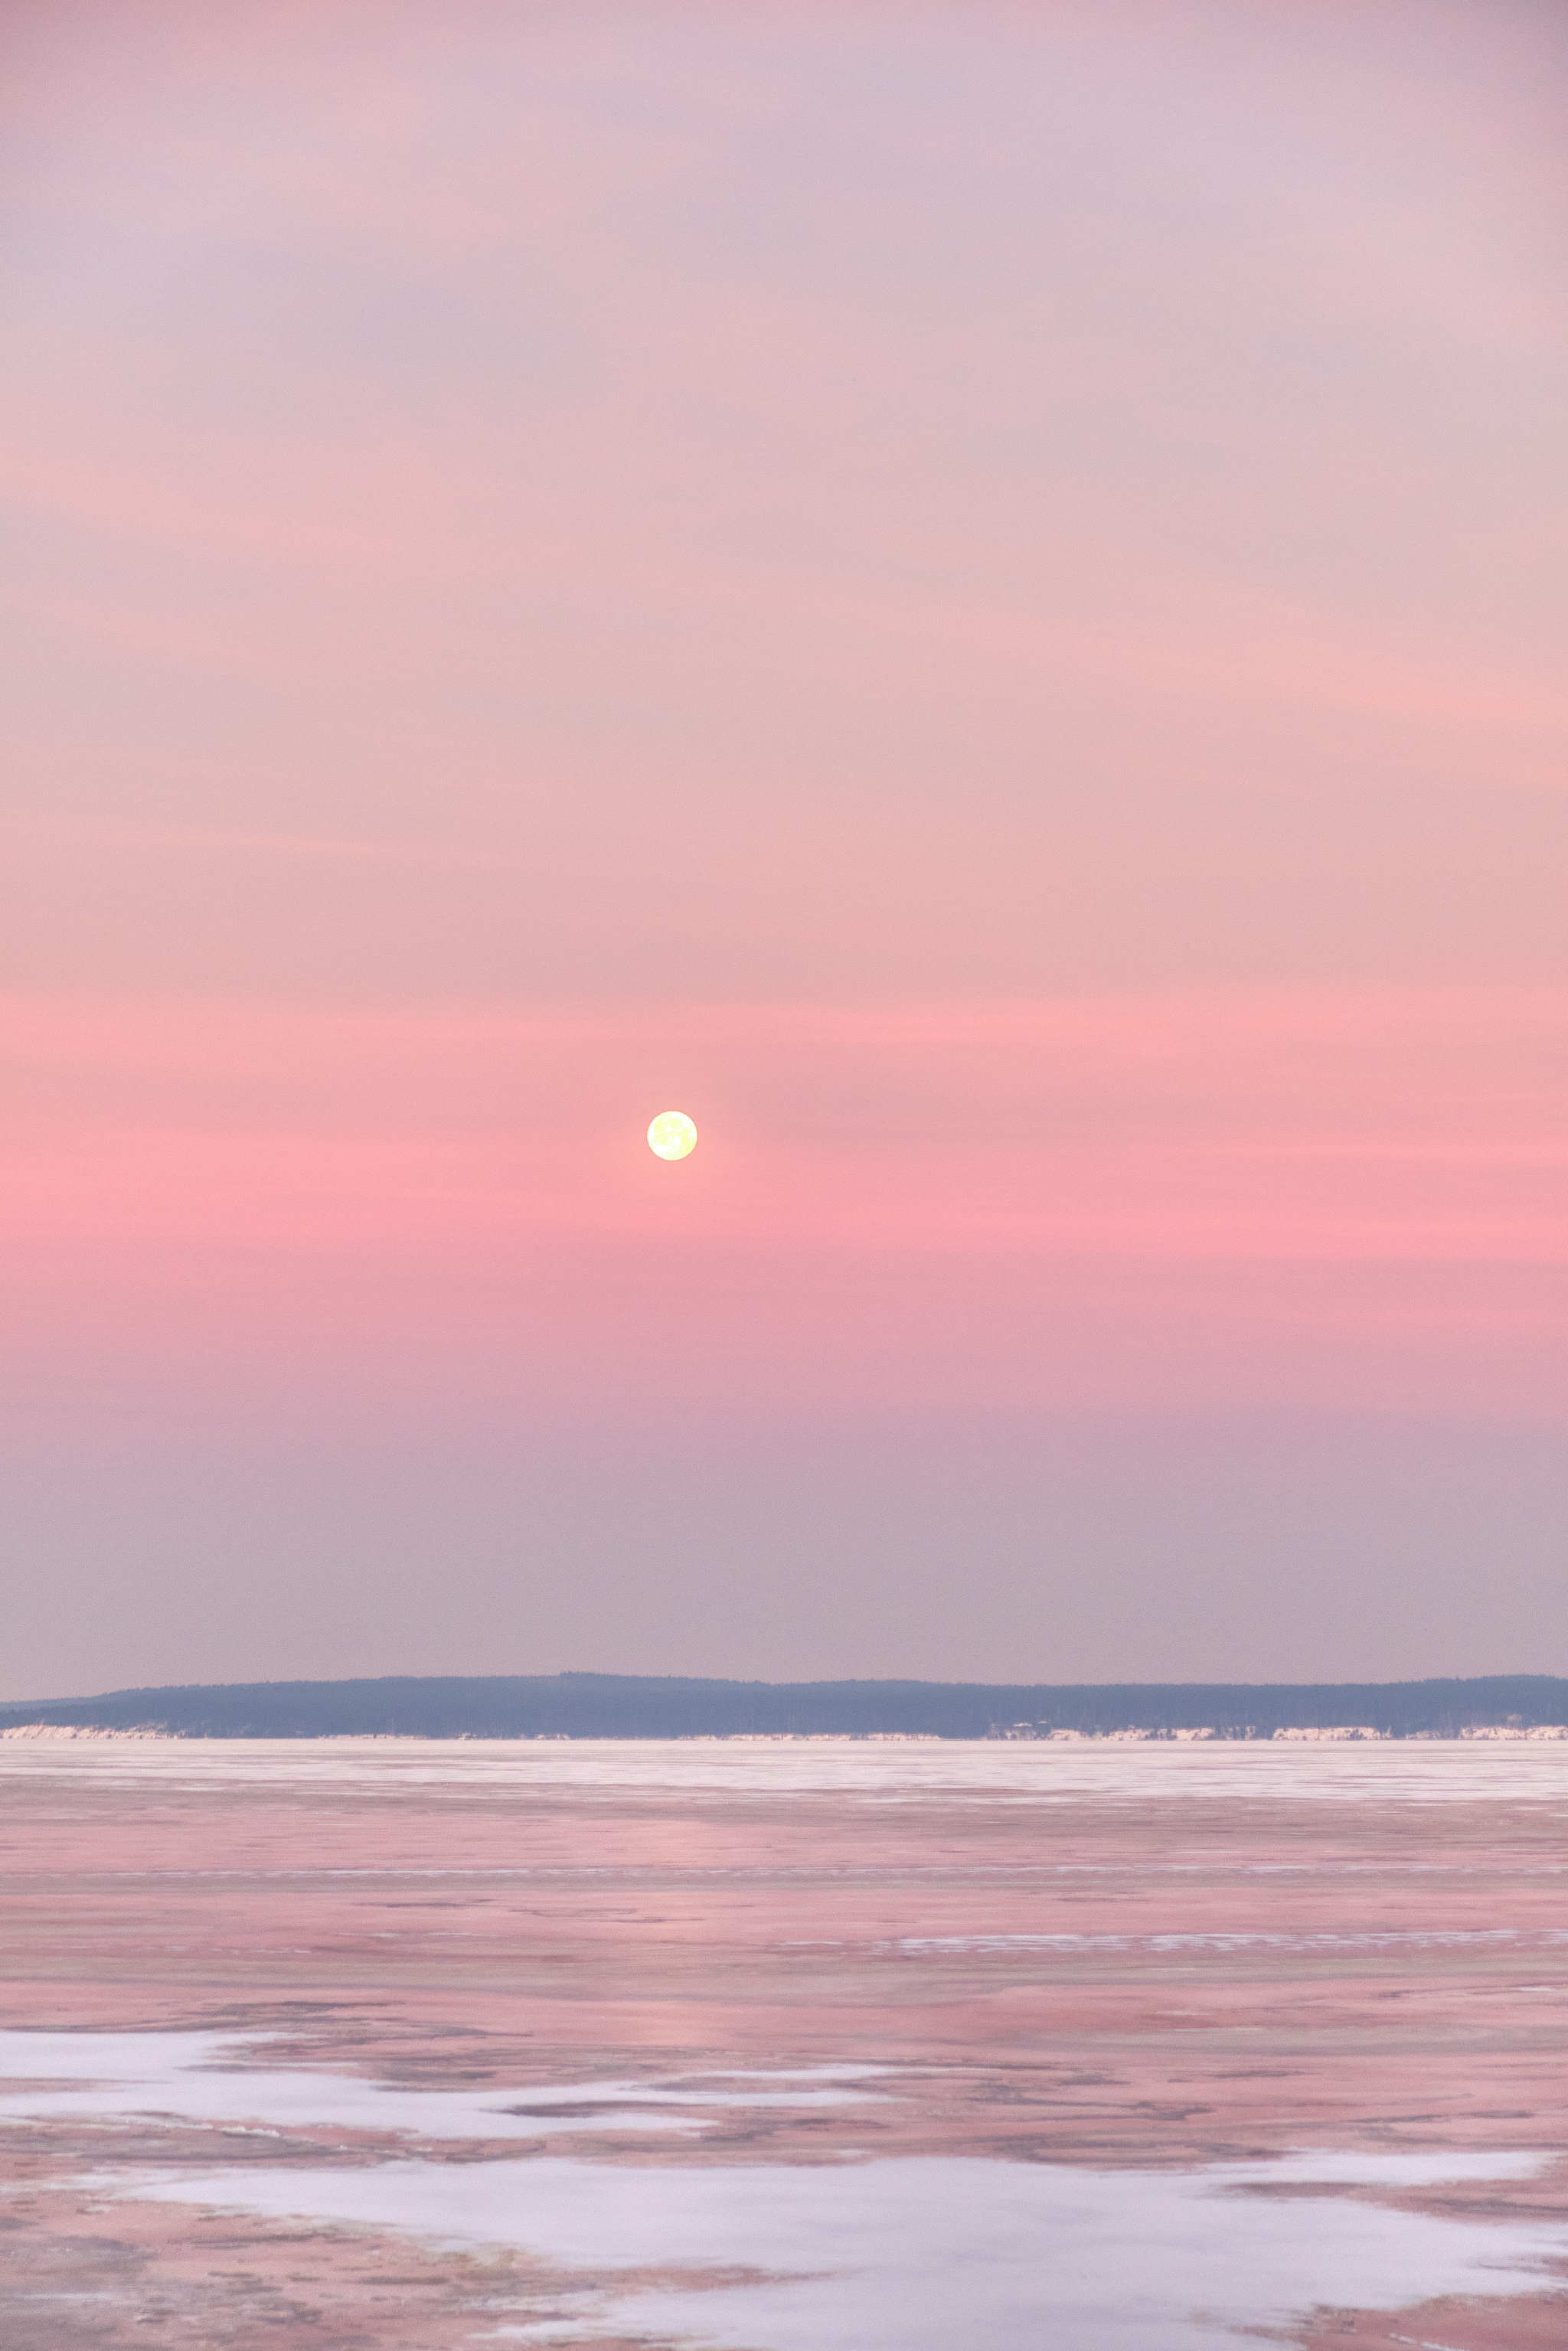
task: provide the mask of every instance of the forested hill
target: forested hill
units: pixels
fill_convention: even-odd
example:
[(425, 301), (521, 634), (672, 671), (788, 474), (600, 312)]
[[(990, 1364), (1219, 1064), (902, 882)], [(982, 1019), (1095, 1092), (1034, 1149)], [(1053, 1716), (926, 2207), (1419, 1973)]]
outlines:
[(1212, 1729), (1226, 1734), (1268, 1736), (1277, 1729), (1363, 1726), (1394, 1735), (1456, 1735), (1467, 1727), (1568, 1724), (1568, 1679), (1528, 1676), (1379, 1684), (1002, 1686), (904, 1681), (776, 1683), (569, 1673), (548, 1677), (411, 1677), (129, 1689), (89, 1698), (0, 1705), (0, 1731), (26, 1724), (158, 1729), (183, 1736), (230, 1738), (391, 1734), (419, 1736), (637, 1738), (759, 1734), (915, 1734), (974, 1739), (1023, 1727), (1094, 1732)]

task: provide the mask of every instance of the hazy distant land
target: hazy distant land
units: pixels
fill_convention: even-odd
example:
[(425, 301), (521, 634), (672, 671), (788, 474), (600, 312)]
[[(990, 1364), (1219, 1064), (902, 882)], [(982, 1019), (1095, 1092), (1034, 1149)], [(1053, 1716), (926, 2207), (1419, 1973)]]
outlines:
[(297, 1738), (387, 1735), (438, 1738), (928, 1737), (1429, 1737), (1568, 1735), (1568, 1678), (1517, 1676), (1375, 1684), (1006, 1686), (884, 1680), (793, 1683), (566, 1673), (539, 1677), (410, 1677), (137, 1688), (78, 1698), (11, 1702), (0, 1707), (0, 1737), (31, 1729), (85, 1735), (135, 1731), (198, 1738)]

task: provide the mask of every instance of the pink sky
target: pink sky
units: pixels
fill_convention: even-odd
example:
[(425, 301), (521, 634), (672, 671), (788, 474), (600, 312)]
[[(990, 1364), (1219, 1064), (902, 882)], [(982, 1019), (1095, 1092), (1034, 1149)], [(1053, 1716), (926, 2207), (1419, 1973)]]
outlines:
[[(0, 1413), (26, 1600), (4, 1677), (14, 1694), (163, 1677), (555, 1667), (1021, 1676), (1567, 1670), (1568, 1318), (1568, 568), (1563, 538), (1566, 42), (1553, 12), (1529, 5), (606, 7), (108, 6), (93, 31), (22, 5), (0, 33), (8, 740), (0, 820)], [(689, 1164), (654, 1164), (642, 1129), (675, 1104), (702, 1130)], [(255, 1614), (266, 1577), (300, 1578), (297, 1605)]]

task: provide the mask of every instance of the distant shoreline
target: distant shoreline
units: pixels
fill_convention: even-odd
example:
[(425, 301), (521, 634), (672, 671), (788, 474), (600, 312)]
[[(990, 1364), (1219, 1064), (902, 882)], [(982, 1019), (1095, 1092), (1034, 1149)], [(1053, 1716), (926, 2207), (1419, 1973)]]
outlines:
[(478, 1741), (640, 1740), (785, 1743), (850, 1740), (884, 1743), (991, 1740), (1066, 1744), (1344, 1743), (1415, 1740), (1568, 1742), (1568, 1678), (1519, 1676), (1382, 1684), (1012, 1686), (899, 1681), (783, 1683), (570, 1673), (537, 1677), (420, 1677), (141, 1687), (77, 1698), (17, 1700), (0, 1707), (0, 1740), (412, 1739)]

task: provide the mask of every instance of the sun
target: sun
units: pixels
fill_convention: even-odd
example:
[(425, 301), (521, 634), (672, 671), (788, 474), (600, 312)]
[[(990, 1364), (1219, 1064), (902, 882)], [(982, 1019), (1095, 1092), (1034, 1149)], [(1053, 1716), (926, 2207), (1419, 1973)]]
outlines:
[(695, 1147), (697, 1137), (695, 1125), (689, 1116), (680, 1111), (667, 1111), (655, 1115), (647, 1131), (647, 1141), (652, 1151), (660, 1158), (671, 1161), (684, 1159)]

